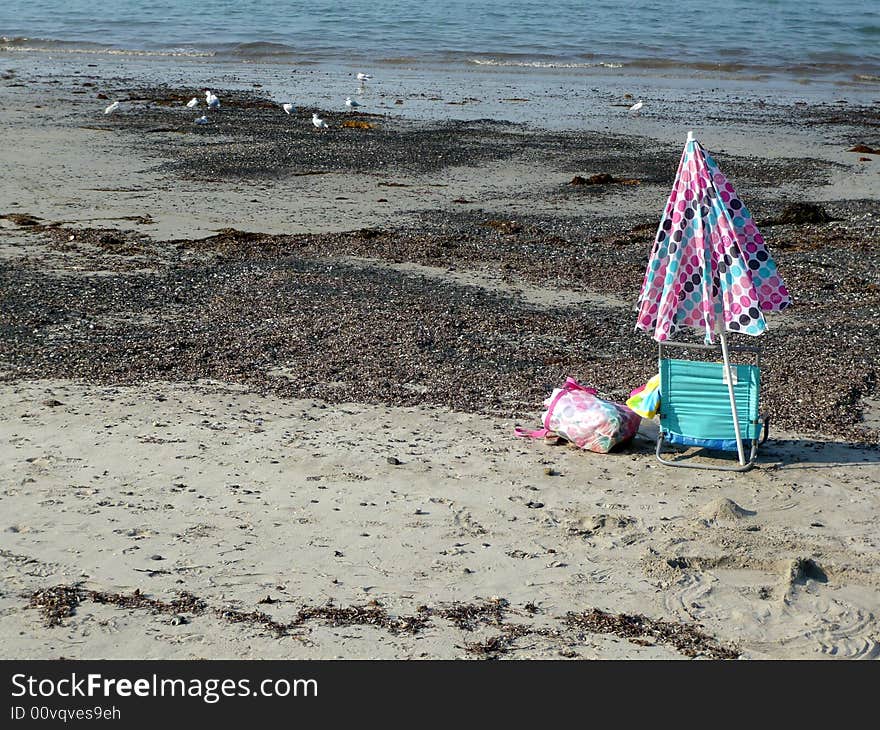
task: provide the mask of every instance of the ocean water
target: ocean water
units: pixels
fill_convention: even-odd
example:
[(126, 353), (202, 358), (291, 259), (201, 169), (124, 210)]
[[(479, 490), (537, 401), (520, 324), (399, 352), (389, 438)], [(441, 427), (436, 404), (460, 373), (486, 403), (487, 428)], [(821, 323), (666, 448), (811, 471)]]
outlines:
[(808, 80), (830, 79), (871, 85), (880, 83), (880, 0), (732, 0), (728, 2), (627, 0), (556, 0), (551, 3), (528, 0), (445, 0), (441, 4), (410, 0), (260, 0), (256, 2), (165, 0), (3, 0), (0, 4), (0, 54), (41, 53), (211, 58), (218, 61), (300, 65), (336, 62), (374, 66), (397, 65), (462, 68), (486, 66), (525, 69), (581, 69), (672, 74), (707, 73), (782, 76)]

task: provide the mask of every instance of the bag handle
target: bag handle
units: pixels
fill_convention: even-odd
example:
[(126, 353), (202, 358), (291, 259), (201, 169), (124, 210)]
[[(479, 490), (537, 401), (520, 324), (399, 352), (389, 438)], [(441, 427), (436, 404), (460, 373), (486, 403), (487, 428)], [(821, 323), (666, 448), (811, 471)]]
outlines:
[(543, 421), (544, 429), (530, 430), (516, 426), (514, 430), (515, 435), (519, 437), (538, 438), (543, 438), (553, 431), (548, 427), (554, 410), (561, 397), (569, 392), (578, 390), (595, 396), (599, 392), (594, 388), (584, 386), (571, 376), (568, 376), (565, 383), (559, 390), (549, 405)]

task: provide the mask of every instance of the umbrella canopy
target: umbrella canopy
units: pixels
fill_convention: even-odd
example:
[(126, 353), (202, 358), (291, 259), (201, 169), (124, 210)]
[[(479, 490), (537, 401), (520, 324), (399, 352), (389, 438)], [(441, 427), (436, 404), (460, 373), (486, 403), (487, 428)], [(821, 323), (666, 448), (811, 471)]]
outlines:
[(763, 313), (783, 310), (791, 304), (791, 299), (774, 262), (748, 210), (710, 155), (689, 134), (670, 196), (654, 242), (640, 296), (637, 328), (653, 333), (654, 339), (661, 342), (672, 338), (683, 326), (704, 330), (706, 342), (713, 343), (716, 332), (726, 331), (758, 336), (766, 327)]

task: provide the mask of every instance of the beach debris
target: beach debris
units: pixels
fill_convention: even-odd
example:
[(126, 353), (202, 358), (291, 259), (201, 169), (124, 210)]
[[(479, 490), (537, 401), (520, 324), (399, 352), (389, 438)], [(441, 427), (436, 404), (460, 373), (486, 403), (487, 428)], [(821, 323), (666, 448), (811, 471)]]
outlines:
[(457, 628), (464, 631), (475, 631), (482, 625), (490, 625), (497, 626), (502, 624), (510, 604), (506, 599), (497, 597), (491, 598), (478, 603), (452, 603), (435, 609), (430, 613), (450, 621)]
[(119, 101), (114, 101), (104, 109), (104, 114), (107, 115), (112, 113), (119, 109), (120, 105)]
[(393, 456), (389, 456), (387, 459), (387, 463), (391, 465), (401, 465), (403, 462), (400, 461), (397, 457)]
[(858, 144), (848, 149), (849, 152), (867, 154), (880, 155), (880, 148), (873, 148), (869, 146), (862, 144)]
[(547, 476), (558, 476), (559, 472), (555, 469), (552, 467), (545, 467), (543, 471), (543, 473)]
[[(578, 613), (570, 612), (559, 619), (564, 630), (508, 621), (508, 614), (533, 617), (542, 611), (534, 602), (525, 603), (521, 610), (512, 607), (507, 599), (495, 596), (468, 603), (441, 604), (437, 606), (420, 605), (410, 614), (392, 616), (379, 600), (374, 599), (365, 604), (338, 607), (331, 599), (321, 605), (302, 605), (291, 621), (282, 622), (261, 611), (246, 611), (229, 606), (213, 607), (203, 599), (184, 591), (171, 600), (150, 597), (139, 589), (127, 594), (85, 589), (81, 584), (55, 586), (31, 592), (28, 606), (39, 611), (47, 627), (61, 626), (66, 619), (74, 615), (78, 606), (86, 601), (127, 610), (140, 610), (170, 616), (171, 625), (186, 625), (193, 616), (212, 616), (227, 623), (267, 629), (279, 637), (286, 636), (298, 637), (298, 631), (314, 621), (333, 627), (370, 626), (384, 630), (393, 635), (415, 635), (432, 625), (434, 619), (445, 620), (461, 631), (474, 632), (490, 627), (499, 633), (494, 637), (464, 645), (469, 652), (481, 654), (497, 654), (508, 650), (517, 638), (533, 635), (562, 643), (569, 649), (583, 641), (583, 634), (613, 634), (638, 645), (669, 645), (685, 656), (724, 659), (738, 658), (739, 652), (735, 646), (724, 644), (702, 631), (698, 625), (653, 619), (637, 614), (613, 614), (594, 608)], [(267, 596), (258, 603), (271, 605), (281, 601)]]
[(526, 504), (527, 507), (531, 509), (540, 509), (544, 507), (544, 503), (535, 501), (528, 501)]
[(371, 123), (361, 120), (344, 120), (341, 125), (346, 128), (365, 129), (373, 129), (374, 127)]
[(291, 103), (284, 103), (281, 105), (284, 112), (289, 115), (296, 110), (293, 104)]
[(868, 162), (872, 161), (872, 158), (861, 156), (858, 159), (859, 162)]
[(786, 205), (783, 209), (782, 213), (776, 218), (761, 222), (763, 226), (782, 225), (819, 224), (830, 222), (834, 220), (822, 207), (814, 203), (804, 202), (797, 202)]
[(65, 404), (60, 401), (53, 398), (42, 400), (41, 405), (48, 407), (57, 407)]
[(643, 101), (639, 100), (638, 102), (629, 107), (629, 112), (635, 116), (639, 116), (641, 112), (645, 105)]
[(615, 184), (620, 185), (636, 185), (640, 184), (640, 180), (633, 178), (617, 178), (610, 174), (602, 172), (594, 174), (586, 178), (579, 175), (574, 176), (568, 184), (575, 186), (587, 186)]
[(38, 609), (43, 616), (46, 626), (50, 627), (62, 625), (64, 619), (73, 616), (81, 600), (80, 589), (76, 586), (57, 586), (52, 588), (34, 591), (30, 597), (29, 606)]
[(324, 119), (320, 118), (316, 111), (312, 116), (312, 122), (315, 128), (319, 130), (324, 130), (329, 128), (329, 126)]
[(203, 115), (194, 120), (194, 124), (199, 125), (206, 125), (210, 122), (209, 121), (207, 116)]
[[(613, 614), (594, 608), (580, 613), (568, 613), (565, 618), (565, 623), (570, 627), (596, 634), (611, 634), (640, 645), (669, 645), (682, 654), (689, 657), (703, 656), (714, 659), (736, 659), (741, 654), (735, 647), (722, 644), (701, 630), (695, 625), (654, 619), (638, 614)], [(646, 639), (650, 640), (649, 644), (641, 643)]]
[[(390, 405), (434, 404), (485, 413), (489, 403), (534, 403), (544, 396), (541, 381), (556, 378), (559, 368), (582, 367), (585, 379), (603, 378), (621, 393), (629, 381), (643, 382), (650, 351), (636, 336), (616, 335), (613, 357), (585, 361), (574, 345), (554, 344), (551, 353), (537, 332), (557, 332), (570, 343), (585, 335), (602, 342), (617, 323), (618, 309), (599, 307), (561, 324), (553, 312), (526, 307), (453, 283), (441, 286), (390, 270), (334, 262), (332, 273), (317, 257), (359, 256), (465, 270), (505, 264), (512, 279), (542, 287), (549, 277), (613, 296), (633, 287), (644, 271), (639, 237), (626, 231), (642, 217), (582, 237), (576, 257), (565, 244), (572, 233), (533, 215), (516, 216), (524, 232), (504, 237), (483, 226), (491, 214), (453, 206), (424, 216), (421, 229), (382, 228), (314, 235), (274, 235), (235, 231), (198, 240), (142, 241), (132, 232), (113, 232), (141, 250), (121, 256), (122, 247), (103, 247), (98, 242), (107, 229), (46, 225), (40, 236), (65, 257), (64, 275), (33, 267), (12, 267), (5, 270), (7, 316), (22, 323), (20, 334), (4, 340), (4, 367), (17, 378), (85, 378), (108, 384), (148, 381), (157, 371), (172, 379), (222, 378), (264, 393), (339, 402), (348, 391), (325, 386), (329, 381), (356, 382), (363, 399)], [(774, 230), (775, 245), (806, 238), (821, 251), (824, 269), (819, 277), (811, 260), (789, 262), (804, 298), (846, 305), (847, 317), (835, 325), (836, 338), (829, 339), (826, 328), (779, 332), (764, 350), (778, 376), (770, 384), (768, 405), (783, 428), (810, 430), (818, 417), (828, 432), (876, 444), (875, 430), (861, 419), (861, 400), (872, 395), (879, 340), (870, 334), (871, 308), (876, 308), (875, 266), (871, 253), (878, 223), (865, 217), (858, 225), (816, 227), (805, 237), (795, 225)], [(324, 309), (305, 309), (297, 315), (300, 339), (286, 340), (282, 324), (291, 297), (303, 292), (322, 291), (322, 301), (350, 321), (379, 321), (401, 335), (388, 338), (366, 331), (333, 328)], [(292, 364), (291, 377), (270, 376), (264, 367), (244, 367), (235, 324), (256, 308), (276, 322), (248, 337), (247, 358)], [(78, 328), (56, 332), (53, 348), (46, 348), (46, 316), (58, 322), (100, 321), (109, 305), (122, 313), (111, 338), (80, 338)], [(153, 301), (167, 308), (161, 325), (148, 327), (134, 314)], [(402, 386), (415, 370), (433, 373), (431, 391), (420, 394)], [(827, 210), (849, 221), (859, 220), (862, 203), (832, 203)], [(797, 379), (797, 360), (822, 363), (805, 390)], [(426, 347), (425, 334), (449, 346), (449, 357), (438, 360), (436, 347)], [(255, 288), (250, 264), (268, 267), (271, 274)], [(316, 353), (296, 351), (308, 338), (319, 338), (323, 346)], [(154, 271), (152, 284), (131, 273), (147, 263)], [(211, 300), (213, 316), (204, 319), (196, 303)], [(195, 318), (204, 324), (194, 330), (187, 323)], [(91, 277), (90, 271), (105, 271), (109, 276)], [(170, 267), (169, 254), (182, 262)], [(312, 173), (332, 174), (332, 166)], [(540, 479), (542, 464), (531, 467)]]
[(483, 225), (489, 227), (506, 235), (511, 235), (519, 233), (523, 230), (522, 224), (515, 220), (501, 219), (491, 219), (486, 221)]
[(218, 109), (220, 106), (220, 100), (214, 93), (207, 89), (205, 91), (206, 99), (206, 103), (209, 108), (214, 109)]
[(492, 656), (499, 654), (506, 653), (509, 649), (514, 637), (503, 635), (497, 635), (488, 638), (482, 641), (474, 642), (465, 642), (464, 647), (467, 652), (474, 654)]
[(198, 101), (197, 97), (193, 97), (184, 105), (188, 108), (193, 108), (197, 106), (198, 102)]
[(347, 97), (345, 101), (345, 105), (352, 111), (362, 105), (361, 103), (354, 100), (350, 98), (352, 97)]
[(32, 227), (41, 225), (41, 219), (29, 214), (11, 213), (0, 215), (0, 219), (5, 219), (20, 227)]

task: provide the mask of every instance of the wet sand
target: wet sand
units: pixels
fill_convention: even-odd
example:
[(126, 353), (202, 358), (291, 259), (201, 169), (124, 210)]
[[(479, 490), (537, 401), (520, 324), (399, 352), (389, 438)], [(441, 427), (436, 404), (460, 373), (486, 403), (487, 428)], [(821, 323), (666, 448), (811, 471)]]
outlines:
[[(727, 135), (715, 157), (753, 210), (796, 300), (793, 310), (770, 321), (765, 347), (765, 401), (777, 429), (756, 470), (744, 476), (662, 468), (653, 458), (652, 424), (622, 453), (602, 456), (512, 438), (513, 424), (536, 425), (546, 393), (569, 373), (619, 399), (653, 372), (655, 352), (649, 337), (633, 332), (633, 308), (651, 239), (680, 155), (679, 144), (627, 130), (547, 130), (495, 120), (453, 121), (350, 115), (375, 127), (311, 130), (307, 107), (291, 120), (259, 93), (220, 92), (224, 113), (201, 129), (178, 106), (188, 91), (110, 80), (102, 89), (128, 89), (124, 114), (95, 116), (97, 88), (60, 83), (71, 104), (50, 120), (37, 109), (35, 92), (12, 77), (0, 91), (0, 127), (21, 142), (3, 153), (16, 182), (0, 189), (0, 328), (0, 478), (2, 485), (0, 628), (9, 656), (168, 657), (752, 657), (877, 656), (879, 557), (877, 551), (878, 410), (878, 157), (846, 152), (856, 142), (876, 143), (877, 108), (837, 110), (832, 104), (769, 109), (765, 128), (733, 103), (726, 123), (704, 118), (707, 137)], [(827, 219), (792, 223), (785, 208), (795, 201), (820, 202)], [(620, 182), (572, 185), (601, 172)]]

